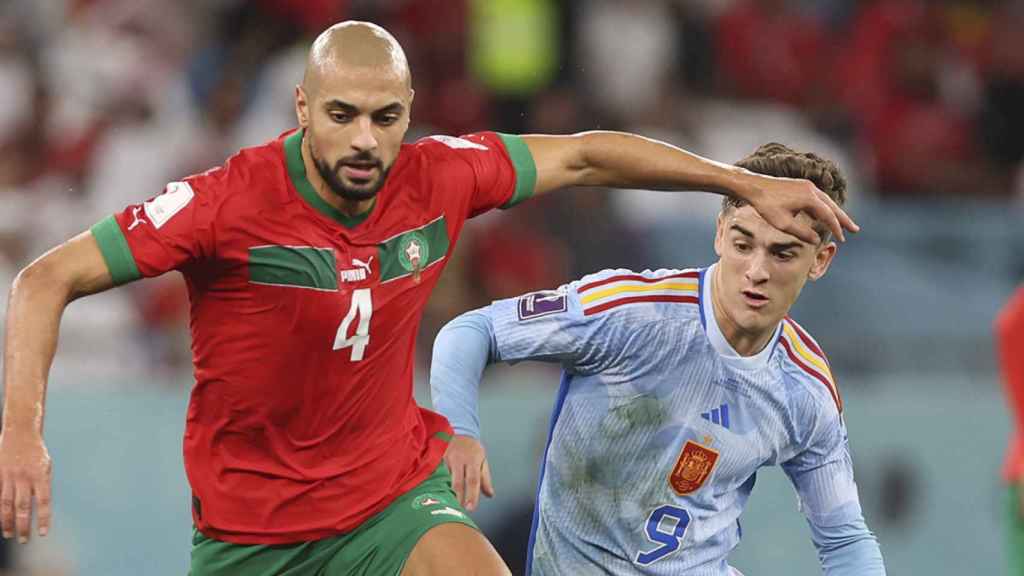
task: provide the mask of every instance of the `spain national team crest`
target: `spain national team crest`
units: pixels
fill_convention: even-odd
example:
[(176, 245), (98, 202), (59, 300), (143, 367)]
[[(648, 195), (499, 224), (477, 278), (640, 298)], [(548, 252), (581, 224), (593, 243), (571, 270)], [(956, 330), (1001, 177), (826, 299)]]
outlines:
[(684, 446), (669, 478), (669, 483), (673, 490), (681, 497), (692, 493), (701, 488), (714, 469), (719, 456), (719, 452), (688, 439)]

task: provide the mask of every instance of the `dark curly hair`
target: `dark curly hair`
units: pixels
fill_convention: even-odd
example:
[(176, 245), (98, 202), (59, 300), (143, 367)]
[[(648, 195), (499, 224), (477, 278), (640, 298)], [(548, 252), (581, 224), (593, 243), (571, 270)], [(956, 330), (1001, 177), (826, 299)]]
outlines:
[[(841, 206), (845, 203), (847, 186), (845, 179), (834, 162), (810, 152), (799, 152), (779, 143), (762, 144), (754, 153), (734, 164), (737, 166), (760, 174), (777, 177), (800, 178), (809, 180)], [(746, 202), (732, 196), (725, 196), (723, 200), (722, 211), (743, 206)], [(816, 225), (815, 229), (822, 236), (823, 242), (827, 239), (824, 225)]]

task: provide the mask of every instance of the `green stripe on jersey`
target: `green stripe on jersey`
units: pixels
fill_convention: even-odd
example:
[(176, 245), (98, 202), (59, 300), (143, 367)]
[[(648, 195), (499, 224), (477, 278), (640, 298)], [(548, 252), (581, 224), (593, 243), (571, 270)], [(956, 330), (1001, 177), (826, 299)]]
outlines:
[(534, 195), (537, 176), (537, 172), (534, 160), (527, 145), (520, 136), (498, 133), (504, 144), (516, 172), (516, 185), (512, 197), (500, 208), (505, 209), (510, 208)]
[(114, 285), (121, 285), (139, 279), (141, 276), (132, 253), (122, 230), (113, 216), (109, 216), (93, 226), (90, 230), (98, 245), (112, 278)]
[(449, 247), (449, 239), (444, 215), (425, 225), (396, 235), (382, 243), (379, 248), (379, 260), (381, 264), (381, 283), (413, 274), (416, 269), (423, 270), (444, 257)]
[(259, 246), (249, 248), (249, 279), (252, 283), (306, 288), (329, 291), (337, 291), (338, 281), (334, 251), (330, 248), (279, 246)]

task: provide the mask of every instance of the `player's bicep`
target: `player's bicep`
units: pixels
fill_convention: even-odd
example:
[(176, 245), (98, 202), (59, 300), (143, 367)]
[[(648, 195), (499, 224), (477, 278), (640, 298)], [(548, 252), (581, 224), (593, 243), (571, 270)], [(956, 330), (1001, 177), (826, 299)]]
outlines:
[[(121, 212), (105, 219), (93, 226), (91, 230), (110, 271), (114, 284), (118, 285), (144, 277), (157, 276), (171, 270), (179, 269), (210, 257), (214, 251), (212, 227), (215, 211), (206, 197), (194, 185), (198, 181), (171, 182), (162, 193), (139, 205), (131, 205)], [(209, 180), (213, 178), (205, 175), (198, 178)]]
[(541, 195), (560, 188), (581, 184), (585, 173), (585, 165), (582, 144), (582, 137), (578, 135), (523, 135), (522, 140), (526, 145), (534, 161), (536, 168), (536, 181), (534, 195)]
[(48, 251), (29, 266), (28, 270), (42, 274), (50, 284), (59, 286), (66, 291), (70, 300), (104, 291), (115, 285), (108, 266), (91, 231), (86, 231)]
[(516, 298), (498, 301), (491, 305), (491, 314), (494, 327), (495, 343), (495, 360), (512, 363), (527, 360), (557, 362), (562, 363), (565, 368), (572, 370), (580, 367), (584, 360), (584, 353), (588, 346), (588, 324), (582, 315), (577, 296), (571, 286), (564, 286), (559, 289), (529, 293)]

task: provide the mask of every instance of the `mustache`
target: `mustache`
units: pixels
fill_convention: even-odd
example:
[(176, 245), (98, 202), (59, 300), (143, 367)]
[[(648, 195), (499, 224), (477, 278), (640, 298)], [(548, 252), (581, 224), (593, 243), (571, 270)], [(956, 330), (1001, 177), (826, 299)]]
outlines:
[(367, 152), (363, 152), (352, 155), (343, 157), (336, 162), (334, 168), (335, 171), (340, 171), (343, 166), (348, 165), (357, 165), (361, 167), (365, 167), (371, 165), (379, 169), (383, 169), (382, 161), (374, 155)]

